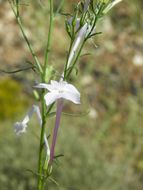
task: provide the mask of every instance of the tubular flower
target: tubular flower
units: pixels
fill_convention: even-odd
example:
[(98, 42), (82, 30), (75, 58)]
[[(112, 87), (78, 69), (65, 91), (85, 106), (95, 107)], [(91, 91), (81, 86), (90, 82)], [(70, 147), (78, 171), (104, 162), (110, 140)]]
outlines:
[(71, 84), (69, 84), (65, 81), (61, 81), (57, 82), (58, 81), (51, 80), (51, 83), (49, 84), (41, 83), (35, 86), (37, 88), (44, 88), (48, 90), (49, 91), (45, 96), (44, 98), (47, 106), (48, 106), (53, 103), (57, 100), (60, 99), (64, 99), (69, 100), (76, 104), (80, 104), (80, 94), (78, 90)]
[(78, 90), (71, 84), (69, 84), (61, 79), (59, 82), (51, 80), (51, 83), (49, 84), (41, 83), (34, 87), (39, 88), (44, 88), (48, 90), (49, 91), (44, 97), (47, 106), (48, 106), (56, 101), (57, 103), (56, 118), (55, 125), (53, 133), (52, 142), (50, 150), (50, 157), (49, 164), (52, 164), (53, 158), (54, 160), (54, 155), (55, 147), (57, 139), (58, 131), (60, 124), (61, 115), (63, 107), (63, 99), (69, 100), (76, 104), (80, 104), (80, 94)]

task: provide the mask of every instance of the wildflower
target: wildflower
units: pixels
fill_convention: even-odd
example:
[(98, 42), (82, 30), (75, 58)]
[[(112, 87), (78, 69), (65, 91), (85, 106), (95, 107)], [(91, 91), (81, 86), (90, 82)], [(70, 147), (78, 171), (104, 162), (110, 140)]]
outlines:
[(61, 81), (57, 82), (58, 81), (51, 80), (51, 84), (49, 84), (41, 83), (35, 86), (37, 88), (44, 88), (48, 90), (49, 91), (44, 97), (47, 107), (48, 106), (53, 103), (57, 100), (60, 99), (64, 99), (69, 100), (76, 104), (80, 104), (80, 94), (76, 88), (71, 84), (69, 84), (65, 81)]
[(17, 135), (19, 135), (21, 133), (25, 133), (26, 131), (27, 126), (28, 127), (26, 123), (23, 121), (21, 122), (16, 122), (14, 125), (14, 129)]
[(55, 125), (53, 133), (52, 142), (50, 150), (50, 157), (49, 164), (51, 164), (54, 158), (54, 154), (57, 137), (58, 131), (60, 124), (61, 115), (63, 107), (63, 99), (69, 100), (76, 104), (80, 104), (80, 94), (78, 90), (71, 84), (69, 84), (65, 81), (61, 80), (59, 82), (51, 80), (51, 84), (49, 84), (41, 83), (34, 87), (40, 88), (44, 88), (50, 91), (44, 96), (44, 98), (47, 106), (48, 106), (54, 102), (56, 101), (57, 103), (56, 116)]
[(24, 133), (26, 132), (26, 128), (29, 126), (27, 125), (30, 120), (31, 117), (35, 109), (34, 110), (35, 106), (33, 106), (31, 110), (29, 112), (25, 117), (22, 122), (16, 122), (14, 125), (14, 130), (17, 135), (21, 135), (19, 134)]
[[(22, 122), (16, 122), (14, 125), (14, 130), (17, 135), (21, 135), (19, 134), (27, 132), (26, 131), (27, 126), (28, 128), (28, 123), (30, 120), (34, 112), (36, 112), (39, 123), (42, 128), (42, 120), (39, 107), (35, 105), (33, 105), (32, 108), (25, 117)], [(50, 150), (48, 142), (46, 135), (46, 132), (44, 135), (44, 142), (46, 147), (47, 157), (48, 159), (50, 155)]]

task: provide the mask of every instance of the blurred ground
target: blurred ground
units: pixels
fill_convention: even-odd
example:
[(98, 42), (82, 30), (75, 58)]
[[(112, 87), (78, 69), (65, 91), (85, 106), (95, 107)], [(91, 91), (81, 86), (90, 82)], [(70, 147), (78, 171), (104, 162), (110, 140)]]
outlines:
[[(81, 89), (82, 95), (82, 106), (78, 109), (70, 104), (65, 105), (65, 110), (69, 113), (83, 112), (90, 111), (87, 116), (74, 117), (63, 116), (61, 127), (58, 139), (57, 153), (63, 153), (65, 156), (61, 158), (53, 175), (60, 185), (60, 188), (51, 182), (49, 189), (72, 190), (86, 189), (91, 190), (97, 189), (102, 190), (110, 189), (111, 190), (142, 190), (143, 168), (143, 113), (142, 109), (143, 105), (143, 44), (142, 31), (143, 27), (142, 0), (127, 0), (118, 5), (107, 17), (98, 24), (97, 31), (103, 31), (102, 35), (98, 36), (88, 43), (84, 49), (83, 53), (91, 53), (91, 55), (81, 57), (79, 63), (79, 73), (77, 78), (73, 77), (72, 82)], [(17, 74), (9, 75), (0, 72), (0, 147), (1, 151), (0, 158), (0, 189), (5, 190), (10, 189), (25, 190), (35, 190), (35, 176), (26, 170), (31, 168), (36, 171), (38, 144), (38, 128), (35, 121), (31, 122), (31, 127), (26, 135), (20, 138), (15, 137), (13, 133), (12, 124), (17, 118), (21, 119), (33, 103), (34, 100), (31, 88), (35, 81), (36, 75), (31, 71), (26, 71)], [(28, 65), (27, 60), (32, 61), (30, 54), (20, 33), (9, 5), (4, 1), (0, 1), (0, 69), (11, 71)], [(37, 2), (30, 2), (28, 6), (22, 6), (22, 12), (27, 34), (33, 44), (36, 51), (41, 61), (43, 61), (44, 50), (48, 27), (48, 8), (42, 9)], [(64, 29), (64, 16), (56, 16), (53, 43), (51, 54), (50, 62), (57, 70), (62, 71), (68, 45), (68, 38)], [(71, 4), (66, 1), (63, 11), (71, 10)], [(47, 127), (47, 131), (49, 134), (53, 127)], [(49, 126), (53, 124), (53, 119), (50, 119)], [(59, 1), (55, 1), (55, 7), (58, 6)]]

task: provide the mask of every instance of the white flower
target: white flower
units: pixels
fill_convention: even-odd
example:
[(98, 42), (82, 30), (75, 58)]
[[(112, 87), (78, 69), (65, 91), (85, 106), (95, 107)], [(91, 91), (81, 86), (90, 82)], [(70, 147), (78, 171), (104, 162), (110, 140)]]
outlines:
[(34, 87), (40, 88), (44, 88), (48, 90), (49, 91), (45, 96), (44, 98), (47, 106), (48, 106), (53, 103), (57, 100), (60, 99), (64, 99), (69, 100), (76, 104), (80, 104), (80, 94), (78, 90), (71, 84), (66, 83), (68, 82), (63, 81), (59, 81), (59, 82), (51, 80), (51, 84), (49, 84), (41, 83)]
[(16, 122), (14, 125), (14, 130), (17, 135), (21, 135), (19, 134), (24, 133), (26, 132), (26, 128), (29, 126), (27, 125), (30, 119), (31, 115), (33, 112), (33, 110), (29, 112), (25, 117), (22, 122)]
[[(26, 131), (27, 126), (28, 128), (28, 123), (30, 120), (34, 112), (38, 115), (37, 116), (40, 126), (42, 127), (42, 120), (39, 107), (35, 105), (33, 105), (31, 110), (29, 111), (25, 117), (22, 122), (16, 122), (14, 125), (14, 130), (17, 135), (21, 135), (19, 134), (27, 132)], [(46, 132), (44, 135), (44, 141), (46, 149), (47, 154), (47, 158), (49, 158), (50, 154), (50, 150), (48, 142), (46, 135)]]
[(26, 131), (27, 126), (28, 127), (26, 123), (20, 122), (16, 122), (14, 125), (14, 130), (17, 135), (20, 135), (21, 133), (25, 133)]

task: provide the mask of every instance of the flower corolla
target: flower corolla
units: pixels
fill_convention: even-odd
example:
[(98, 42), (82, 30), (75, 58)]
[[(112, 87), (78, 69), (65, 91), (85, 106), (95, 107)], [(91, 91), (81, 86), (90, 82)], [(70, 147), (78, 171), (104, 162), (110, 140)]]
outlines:
[(49, 92), (45, 94), (44, 98), (47, 106), (48, 106), (53, 103), (57, 100), (60, 99), (64, 99), (69, 100), (76, 104), (80, 104), (80, 94), (78, 90), (71, 84), (70, 84), (65, 81), (58, 81), (60, 82), (52, 80), (51, 79), (51, 83), (49, 84), (41, 83), (35, 86), (37, 88), (44, 88), (48, 90)]

